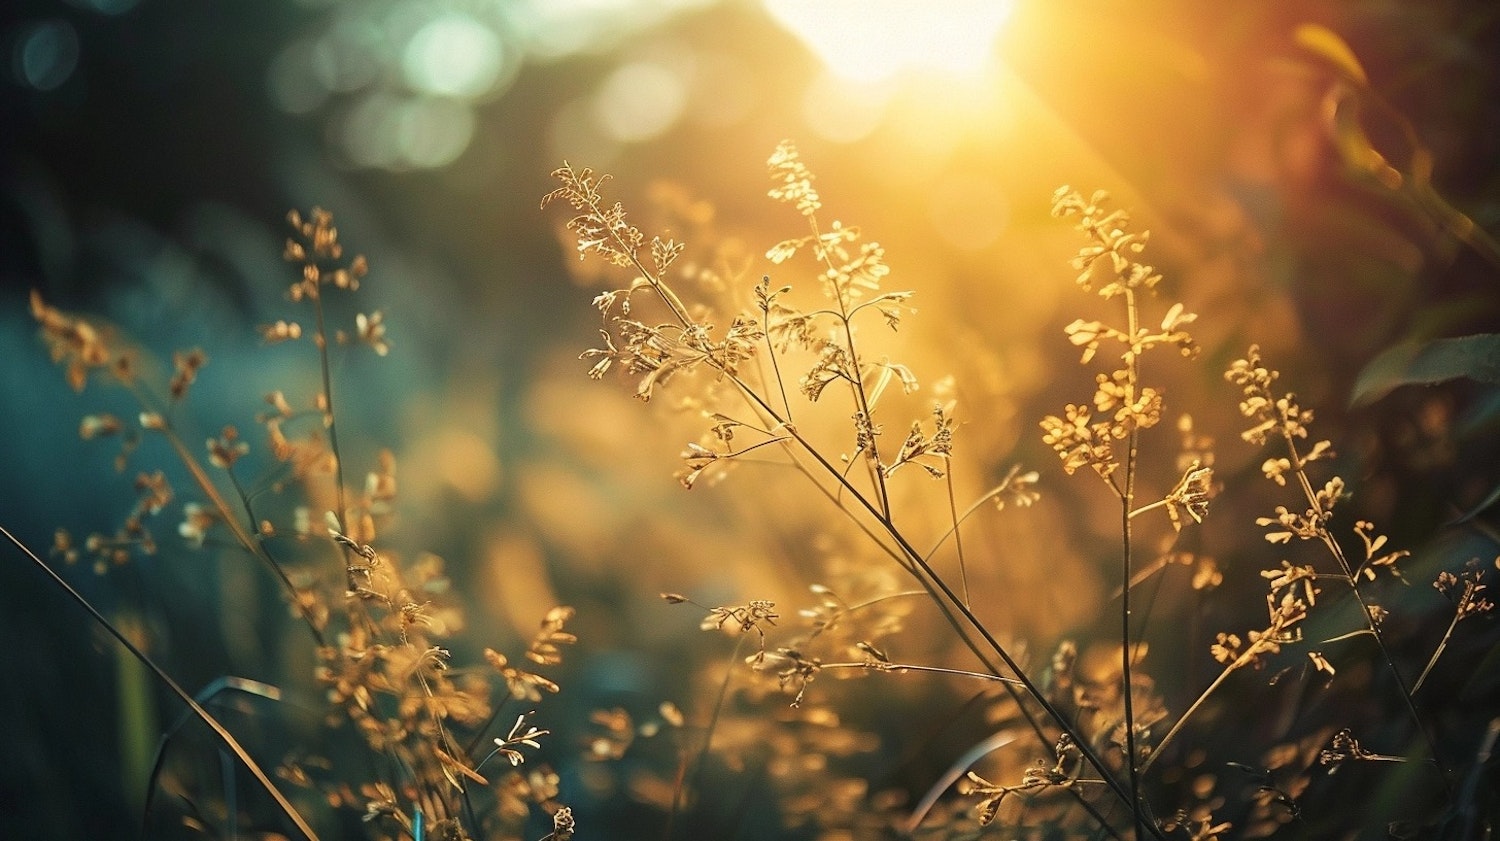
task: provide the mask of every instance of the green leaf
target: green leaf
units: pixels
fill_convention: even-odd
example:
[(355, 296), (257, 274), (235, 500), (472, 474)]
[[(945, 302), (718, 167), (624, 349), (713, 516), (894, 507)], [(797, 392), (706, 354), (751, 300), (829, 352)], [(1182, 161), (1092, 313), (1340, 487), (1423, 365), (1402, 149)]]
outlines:
[(1431, 385), (1460, 378), (1489, 383), (1500, 383), (1500, 334), (1480, 334), (1421, 343), (1407, 342), (1387, 349), (1370, 362), (1360, 374), (1354, 386), (1350, 401), (1355, 406), (1371, 403), (1381, 398), (1397, 387), (1412, 384)]

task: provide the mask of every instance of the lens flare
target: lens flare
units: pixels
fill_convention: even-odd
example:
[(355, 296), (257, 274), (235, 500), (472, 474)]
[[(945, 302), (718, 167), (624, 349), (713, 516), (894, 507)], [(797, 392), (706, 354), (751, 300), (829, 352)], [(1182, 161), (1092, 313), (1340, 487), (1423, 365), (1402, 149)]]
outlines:
[(996, 35), (1013, 10), (1014, 0), (929, 0), (917, 4), (908, 0), (763, 0), (765, 8), (777, 21), (805, 42), (834, 74), (856, 81), (881, 81), (912, 70), (930, 70), (965, 77), (981, 74), (990, 63)]

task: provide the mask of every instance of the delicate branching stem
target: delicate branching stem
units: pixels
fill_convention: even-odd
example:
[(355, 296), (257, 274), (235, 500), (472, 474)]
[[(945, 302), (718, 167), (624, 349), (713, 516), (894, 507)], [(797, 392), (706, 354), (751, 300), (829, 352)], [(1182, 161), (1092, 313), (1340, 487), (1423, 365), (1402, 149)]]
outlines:
[(1229, 661), (1221, 673), (1210, 685), (1177, 720), (1172, 727), (1140, 765), (1140, 773), (1144, 774), (1161, 755), (1174, 738), (1193, 715), (1233, 672), (1255, 663), (1264, 655), (1279, 650), (1279, 645), (1284, 642), (1288, 625), (1297, 622), (1300, 615), (1283, 610), (1273, 612), (1270, 625), (1265, 631), (1253, 636), (1249, 644), (1244, 647), (1233, 660)]
[[(909, 572), (916, 574), (904, 554), (896, 547), (891, 546), (884, 537), (873, 528), (868, 521), (856, 515), (856, 511), (841, 503), (841, 493), (850, 486), (845, 482), (838, 483), (836, 492), (828, 487), (798, 454), (801, 450), (793, 442), (783, 441), (783, 445), (799, 471), (835, 508), (840, 513), (885, 554)], [(930, 591), (923, 591), (923, 595), (931, 595)]]
[(844, 612), (849, 613), (876, 605), (885, 601), (897, 598), (927, 595), (926, 591), (918, 591), (909, 590), (886, 594), (846, 607)]
[[(972, 632), (1001, 661), (1028, 695), (1062, 731), (1072, 737), (1083, 757), (1104, 776), (1102, 781), (1120, 800), (1131, 803), (1139, 827), (1157, 839), (1165, 838), (1156, 823), (1142, 819), (1134, 785), (1128, 788), (1108, 773), (1108, 766), (1077, 729), (1027, 675), (1023, 668), (920, 552), (914, 548), (892, 520), (884, 480), (879, 467), (879, 456), (873, 440), (869, 454), (875, 500), (863, 493), (760, 394), (733, 371), (710, 359), (708, 363), (729, 379), (761, 415), (787, 431), (798, 450), (814, 460), (830, 476), (870, 515), (895, 545), (906, 560), (902, 563), (930, 595), (956, 634), (992, 675), (1001, 678), (1000, 668), (981, 649)], [(650, 287), (655, 290), (684, 328), (694, 323), (675, 291), (642, 262), (637, 247), (612, 228), (609, 235)], [(839, 302), (845, 341), (857, 372), (858, 358), (845, 303)], [(869, 416), (869, 406), (861, 383), (850, 383), (858, 408)], [(1043, 744), (1050, 743), (1040, 726), (1028, 713), (1027, 717)], [(811, 221), (815, 242), (822, 242), (815, 220)], [(602, 213), (596, 200), (588, 208), (596, 214)], [(681, 791), (679, 787), (671, 814), (675, 815)], [(833, 268), (820, 246), (820, 257)], [(671, 834), (671, 815), (666, 829)], [(1006, 684), (1014, 692), (1021, 691)]]
[(292, 824), (308, 841), (317, 841), (318, 836), (244, 748), (215, 717), (205, 709), (153, 660), (143, 652), (123, 633), (34, 552), (1, 525), (0, 533), (32, 561), (38, 568), (126, 649), (134, 657), (151, 671), (155, 677), (175, 695), (201, 720), (208, 726), (222, 743), (250, 772)]
[[(774, 343), (768, 328), (769, 316), (769, 305), (761, 307), (762, 317), (762, 331), (764, 335), (766, 350), (766, 355), (770, 362), (774, 379), (781, 399), (784, 416), (788, 424), (794, 423), (792, 410), (775, 350)], [(761, 375), (764, 380), (763, 369)]]
[[(860, 361), (858, 354), (845, 289), (834, 289), (834, 297), (838, 305), (838, 314), (846, 347), (855, 376), (849, 384), (858, 409), (873, 427), (873, 412), (863, 384)], [(869, 450), (867, 463), (880, 510), (885, 519), (890, 519), (891, 513), (884, 474), (882, 470), (877, 436), (871, 434), (867, 443)], [(815, 253), (830, 272), (838, 273), (830, 257), (815, 217), (809, 213), (807, 217), (812, 233)]]
[[(1360, 607), (1361, 614), (1375, 641), (1388, 670), (1395, 681), (1404, 705), (1415, 727), (1422, 735), (1430, 756), (1436, 764), (1439, 755), (1432, 736), (1424, 725), (1421, 717), (1416, 708), (1412, 696), (1416, 689), (1408, 689), (1404, 679), (1391, 654), (1378, 624), (1374, 619), (1369, 604), (1359, 590), (1353, 570), (1340, 546), (1325, 526), (1319, 530), (1321, 540), (1339, 565), (1340, 572), (1349, 580), (1352, 592)], [(1289, 459), (1308, 504), (1314, 510), (1320, 510), (1316, 493), (1306, 473), (1305, 462), (1301, 457), (1294, 436), (1283, 427), (1282, 435), (1288, 449)], [(1442, 778), (1446, 789), (1449, 785), (1445, 773)]]
[[(1108, 774), (1107, 766), (1071, 723), (1028, 676), (1021, 666), (933, 568), (910, 544), (902, 533), (814, 447), (793, 430), (792, 435), (802, 449), (840, 481), (855, 500), (875, 519), (910, 561), (912, 573), (929, 592), (961, 639), (992, 674), (1001, 678), (998, 667), (985, 655), (951, 611), (956, 611), (1011, 672), (1025, 691), (1063, 731), (1073, 737), (1080, 752), (1103, 776), (1114, 794), (1127, 802), (1134, 802), (1131, 792)], [(736, 384), (769, 412), (769, 408), (748, 386), (736, 378)], [(1161, 831), (1150, 821), (1139, 824), (1155, 837), (1162, 838)], [(1045, 745), (1047, 740), (1038, 727), (1038, 735)]]
[[(282, 566), (268, 553), (264, 545), (247, 529), (201, 464), (170, 423), (164, 421), (159, 429), (197, 485), (241, 547), (259, 560), (275, 575), (308, 627), (320, 647), (326, 644), (324, 637), (308, 607), (300, 597), (297, 589)], [(150, 406), (149, 398), (137, 391), (136, 396), (141, 405)], [(247, 515), (252, 517), (246, 502)]]
[(225, 470), (250, 522), (252, 531), (256, 529), (257, 519), (254, 512), (254, 508), (251, 499), (239, 479), (238, 475), (234, 472), (233, 465), (229, 465)]
[[(920, 553), (908, 542), (903, 533), (818, 450), (794, 428), (787, 429), (800, 450), (816, 462), (841, 485), (895, 543), (906, 560), (903, 564), (928, 592), (960, 639), (991, 673), (1000, 678), (999, 667), (986, 656), (966, 628), (971, 629), (1017, 678), (1027, 695), (1043, 709), (1048, 717), (1073, 738), (1082, 754), (1104, 777), (1115, 795), (1128, 803), (1132, 798), (1129, 790), (1108, 774), (1107, 765), (1025, 672), (1020, 665)], [(725, 372), (738, 389), (763, 412), (774, 419), (776, 412), (757, 392), (735, 374)], [(1049, 740), (1028, 711), (1027, 716), (1042, 743), (1048, 744)], [(1142, 825), (1153, 837), (1162, 838), (1161, 830), (1149, 821)]]

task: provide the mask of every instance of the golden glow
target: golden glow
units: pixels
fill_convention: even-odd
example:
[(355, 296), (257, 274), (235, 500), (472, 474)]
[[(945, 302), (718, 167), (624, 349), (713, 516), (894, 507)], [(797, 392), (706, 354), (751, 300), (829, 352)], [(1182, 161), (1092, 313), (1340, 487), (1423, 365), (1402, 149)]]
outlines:
[(835, 74), (853, 80), (878, 82), (909, 70), (934, 70), (960, 76), (980, 75), (990, 63), (996, 34), (1012, 12), (1013, 0), (780, 0), (762, 0), (766, 8), (778, 22), (802, 39)]

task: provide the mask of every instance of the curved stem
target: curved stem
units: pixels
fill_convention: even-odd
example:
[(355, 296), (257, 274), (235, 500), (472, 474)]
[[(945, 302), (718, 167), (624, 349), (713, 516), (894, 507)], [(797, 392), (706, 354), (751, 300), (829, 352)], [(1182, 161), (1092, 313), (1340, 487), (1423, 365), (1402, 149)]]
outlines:
[[(1126, 763), (1129, 774), (1132, 812), (1137, 827), (1143, 822), (1140, 798), (1133, 698), (1132, 664), (1135, 658), (1131, 617), (1132, 545), (1132, 508), (1134, 504), (1134, 487), (1139, 445), (1139, 423), (1132, 418), (1128, 435), (1128, 451), (1124, 467), (1121, 522), (1122, 542), (1121, 638), (1122, 650), (1121, 660), (1125, 727)], [(1139, 380), (1139, 353), (1132, 343), (1126, 354), (1127, 371), (1126, 394), (1127, 405), (1134, 404)], [(1133, 344), (1138, 330), (1138, 315), (1134, 288), (1127, 287), (1125, 293), (1129, 337)]]
[(1165, 498), (1128, 512), (1128, 519), (1132, 519), (1141, 514), (1167, 506), (1170, 503)]
[(277, 806), (303, 836), (311, 841), (317, 841), (318, 836), (249, 754), (219, 721), (205, 709), (155, 662), (135, 645), (114, 625), (35, 553), (1, 525), (0, 533), (32, 561), (38, 568), (126, 649), (133, 656), (146, 667), (201, 720), (208, 726), (229, 751), (233, 753), (271, 797)]

